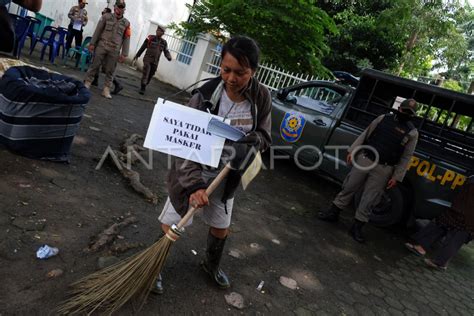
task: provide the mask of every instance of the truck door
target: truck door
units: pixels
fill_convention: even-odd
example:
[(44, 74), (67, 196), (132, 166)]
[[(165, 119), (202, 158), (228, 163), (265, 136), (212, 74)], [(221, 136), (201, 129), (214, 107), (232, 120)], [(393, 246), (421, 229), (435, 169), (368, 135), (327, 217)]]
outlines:
[(341, 101), (348, 92), (347, 90), (331, 83), (319, 82), (306, 82), (306, 83), (281, 90), (276, 95), (273, 100), (272, 119), (272, 124), (275, 124), (272, 130), (273, 145), (280, 147), (284, 151), (296, 156), (297, 160), (306, 165), (315, 165), (319, 160), (321, 155), (324, 150), (324, 146), (335, 122), (335, 117)]

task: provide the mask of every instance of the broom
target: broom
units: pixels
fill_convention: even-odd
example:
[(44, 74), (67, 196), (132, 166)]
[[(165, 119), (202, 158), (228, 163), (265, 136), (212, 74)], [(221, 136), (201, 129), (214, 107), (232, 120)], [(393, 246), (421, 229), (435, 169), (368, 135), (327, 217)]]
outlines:
[[(184, 232), (183, 228), (197, 209), (192, 206), (177, 225), (173, 225), (162, 238), (146, 249), (126, 259), (83, 278), (72, 285), (71, 297), (61, 304), (57, 309), (57, 313), (71, 315), (83, 313), (91, 314), (99, 309), (105, 313), (110, 314), (118, 310), (131, 299), (137, 300), (139, 304), (139, 310), (143, 306), (153, 286), (158, 275), (161, 271), (168, 256), (171, 246), (180, 236)], [(210, 195), (230, 171), (230, 166), (226, 165), (206, 190), (207, 195)]]

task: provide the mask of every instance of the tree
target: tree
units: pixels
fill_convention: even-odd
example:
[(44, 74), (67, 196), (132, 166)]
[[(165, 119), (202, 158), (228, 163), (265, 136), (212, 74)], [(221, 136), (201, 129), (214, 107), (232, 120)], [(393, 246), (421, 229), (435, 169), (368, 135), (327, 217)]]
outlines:
[(473, 34), (474, 16), (468, 4), (464, 6), (457, 0), (444, 1), (440, 0), (381, 0), (377, 1), (369, 0), (319, 0), (317, 5), (326, 10), (334, 19), (339, 32), (335, 34), (328, 34), (328, 42), (332, 52), (325, 58), (324, 62), (327, 67), (356, 73), (366, 66), (407, 77), (426, 76), (434, 68), (448, 69), (448, 78), (468, 78), (472, 72), (474, 39)]
[(459, 10), (454, 17), (455, 24), (455, 28), (450, 30), (451, 33), (448, 38), (444, 38), (439, 45), (440, 49), (437, 57), (439, 62), (433, 66), (435, 69), (442, 68), (448, 69), (443, 73), (446, 77), (460, 81), (463, 85), (464, 91), (468, 90), (471, 80), (474, 80), (474, 9), (467, 5), (463, 10)]
[(392, 70), (396, 64), (403, 48), (403, 44), (393, 32), (391, 28), (386, 27), (384, 21), (381, 17), (383, 12), (393, 6), (392, 1), (384, 0), (379, 1), (365, 0), (354, 1), (340, 0), (326, 1), (328, 0), (318, 0), (318, 6), (327, 11), (330, 16), (334, 19), (338, 29), (338, 33), (334, 34), (328, 34), (328, 41), (332, 52), (324, 59), (324, 63), (328, 68), (347, 71), (353, 73), (357, 73), (362, 69), (366, 67), (382, 70)]
[(315, 1), (309, 0), (256, 0), (252, 1), (238, 0), (206, 0), (197, 2), (194, 6), (189, 5), (192, 17), (189, 21), (173, 26), (178, 30), (189, 35), (200, 33), (210, 33), (222, 39), (231, 35), (246, 35), (255, 39), (260, 46), (264, 60), (278, 65), (289, 70), (302, 73), (315, 74), (328, 74), (327, 68), (323, 66), (321, 60), (330, 51), (324, 35), (337, 32), (334, 22), (324, 11), (315, 6)]
[[(465, 10), (462, 4), (457, 0), (446, 1), (440, 0), (398, 0), (393, 2), (393, 7), (384, 11), (383, 14), (384, 20), (387, 25), (395, 30), (394, 34), (405, 43), (399, 59), (397, 74), (409, 74), (412, 76), (422, 75), (426, 70), (420, 69), (419, 65), (429, 60), (434, 61), (438, 61), (438, 66), (449, 67), (448, 61), (452, 63), (456, 59), (465, 54), (466, 48), (465, 41), (457, 25), (457, 20), (463, 17), (462, 12)], [(454, 51), (458, 52), (453, 54)]]

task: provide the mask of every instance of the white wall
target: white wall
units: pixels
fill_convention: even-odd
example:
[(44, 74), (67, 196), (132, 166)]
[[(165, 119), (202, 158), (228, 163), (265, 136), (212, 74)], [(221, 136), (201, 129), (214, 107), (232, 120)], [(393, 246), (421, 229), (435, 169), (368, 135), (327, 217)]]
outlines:
[[(207, 35), (199, 34), (198, 39), (191, 62), (189, 65), (177, 61), (175, 52), (171, 52), (173, 60), (169, 63), (163, 56), (160, 60), (156, 75), (155, 75), (159, 80), (170, 84), (181, 89), (185, 88), (201, 79), (214, 76), (203, 71), (205, 69), (206, 65), (210, 58), (210, 49), (215, 47), (215, 43), (212, 39), (210, 35), (206, 34)], [(141, 67), (141, 62), (138, 66)], [(192, 89), (197, 88), (196, 87), (190, 88)]]
[[(188, 19), (189, 12), (185, 4), (187, 3), (192, 4), (192, 0), (130, 0), (126, 2), (127, 6), (125, 16), (131, 22), (132, 34), (130, 48), (130, 58), (133, 58), (141, 43), (144, 40), (150, 26), (150, 19), (163, 25), (167, 25), (172, 22), (180, 22)], [(54, 19), (53, 26), (60, 26), (67, 27), (69, 20), (67, 16), (70, 9), (73, 5), (77, 5), (77, 0), (43, 0), (43, 4), (40, 13), (50, 18)], [(93, 34), (96, 25), (100, 17), (102, 10), (107, 6), (113, 9), (114, 0), (88, 0), (88, 4), (86, 8), (88, 12), (89, 21), (87, 25), (84, 29), (84, 37)], [(16, 12), (16, 5), (12, 4), (11, 12)]]

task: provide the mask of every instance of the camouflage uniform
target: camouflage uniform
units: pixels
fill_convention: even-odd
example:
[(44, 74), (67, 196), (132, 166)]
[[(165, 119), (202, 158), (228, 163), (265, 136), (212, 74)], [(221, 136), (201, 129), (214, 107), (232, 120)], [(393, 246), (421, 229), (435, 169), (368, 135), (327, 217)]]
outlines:
[(95, 46), (94, 60), (86, 75), (85, 81), (87, 87), (93, 81), (95, 74), (97, 74), (102, 66), (106, 76), (104, 86), (104, 90), (110, 90), (112, 83), (114, 73), (121, 50), (124, 57), (128, 57), (130, 42), (130, 37), (131, 33), (130, 28), (130, 22), (124, 17), (117, 19), (115, 15), (111, 13), (105, 13), (99, 21), (90, 44)]
[(145, 55), (143, 61), (143, 69), (142, 73), (141, 86), (143, 87), (149, 84), (157, 69), (160, 57), (162, 52), (163, 52), (166, 58), (171, 62), (171, 56), (168, 47), (167, 41), (154, 35), (149, 35), (140, 48), (135, 57), (135, 58), (139, 58), (145, 49), (146, 49)]

